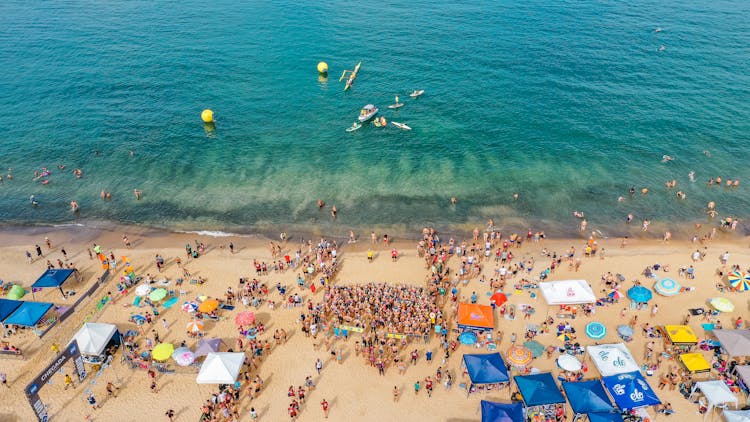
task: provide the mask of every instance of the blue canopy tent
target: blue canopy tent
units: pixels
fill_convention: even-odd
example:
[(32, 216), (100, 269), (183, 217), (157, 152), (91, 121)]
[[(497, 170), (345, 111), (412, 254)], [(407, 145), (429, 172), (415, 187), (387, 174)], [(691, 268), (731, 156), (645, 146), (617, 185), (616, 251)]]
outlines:
[(0, 322), (4, 321), (7, 317), (13, 313), (23, 302), (21, 301), (6, 299), (0, 299)]
[[(463, 361), (468, 373), (472, 386), (476, 384), (496, 384), (507, 383), (510, 379), (504, 361), (499, 353), (491, 353), (489, 354), (463, 354)], [(471, 392), (471, 385), (468, 391)]]
[(588, 380), (590, 381), (570, 382), (562, 382), (562, 387), (575, 414), (574, 421), (581, 415), (592, 413), (608, 413), (616, 411), (610, 399), (600, 381), (596, 380)]
[(526, 406), (529, 407), (553, 404), (565, 403), (565, 398), (559, 390), (552, 374), (548, 372), (530, 375), (515, 376), (514, 381), (518, 387), (520, 393)]
[(635, 371), (604, 377), (602, 380), (607, 390), (613, 398), (615, 403), (620, 409), (627, 410), (642, 407), (661, 404), (660, 400), (653, 389), (647, 382), (639, 371)]
[(53, 305), (52, 303), (34, 302), (23, 302), (3, 323), (7, 325), (18, 325), (32, 327), (36, 325), (40, 321)]
[(624, 422), (620, 413), (590, 413), (586, 416), (588, 416), (589, 422)]
[(524, 420), (523, 409), (522, 403), (518, 402), (507, 404), (503, 403), (499, 403), (481, 400), (482, 422), (516, 422)]
[(76, 271), (72, 269), (48, 269), (42, 274), (32, 286), (32, 295), (37, 289), (55, 287), (60, 290), (61, 294), (65, 297), (62, 287), (62, 284), (70, 278)]

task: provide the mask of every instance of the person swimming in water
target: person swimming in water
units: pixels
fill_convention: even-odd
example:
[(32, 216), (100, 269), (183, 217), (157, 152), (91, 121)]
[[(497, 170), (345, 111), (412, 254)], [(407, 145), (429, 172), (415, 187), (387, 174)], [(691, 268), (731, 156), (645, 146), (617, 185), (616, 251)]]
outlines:
[(70, 206), (72, 211), (75, 212), (77, 212), (79, 208), (78, 202), (74, 200), (70, 202)]
[(30, 204), (34, 207), (36, 207), (40, 204), (39, 203), (36, 198), (35, 195), (31, 194), (29, 200), (30, 200)]
[(672, 156), (668, 155), (663, 155), (662, 159), (662, 163), (666, 163), (674, 160), (674, 158)]
[(325, 202), (321, 199), (318, 199), (317, 204), (319, 209), (323, 208), (325, 206)]
[(137, 200), (140, 200), (142, 195), (142, 191), (138, 189), (134, 189), (134, 194)]
[(688, 175), (691, 182), (695, 182), (695, 172), (691, 170)]

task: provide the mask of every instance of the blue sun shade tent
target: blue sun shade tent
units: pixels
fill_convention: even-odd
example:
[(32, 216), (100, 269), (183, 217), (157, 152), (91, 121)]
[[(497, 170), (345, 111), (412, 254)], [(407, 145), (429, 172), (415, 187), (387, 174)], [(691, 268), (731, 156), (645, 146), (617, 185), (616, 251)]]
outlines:
[(576, 415), (594, 413), (609, 413), (615, 410), (611, 403), (611, 401), (599, 380), (589, 380), (591, 381), (571, 382), (562, 382), (563, 389), (572, 408)]
[(514, 380), (517, 386), (525, 404), (528, 407), (548, 405), (552, 404), (565, 403), (565, 398), (559, 390), (552, 374), (548, 372), (544, 373), (521, 376), (515, 376)]
[(617, 413), (590, 413), (587, 415), (590, 422), (623, 422), (621, 414)]
[(509, 376), (504, 361), (499, 353), (493, 353), (491, 354), (464, 354), (463, 359), (472, 384), (492, 384), (509, 382)]
[(40, 321), (53, 305), (52, 303), (34, 302), (23, 302), (3, 323), (7, 325), (18, 325), (32, 327), (36, 325)]
[(37, 288), (46, 288), (55, 287), (60, 288), (65, 281), (74, 273), (74, 269), (49, 269), (39, 277), (39, 279), (31, 286)]
[(613, 398), (615, 403), (620, 409), (627, 410), (641, 407), (661, 404), (660, 400), (653, 389), (644, 378), (638, 370), (633, 372), (620, 374), (604, 377), (602, 380), (606, 388)]
[(518, 402), (509, 404), (492, 402), (483, 400), (481, 402), (482, 422), (516, 422), (524, 420), (522, 403)]
[(4, 320), (16, 310), (23, 302), (21, 301), (6, 299), (0, 299), (0, 322)]

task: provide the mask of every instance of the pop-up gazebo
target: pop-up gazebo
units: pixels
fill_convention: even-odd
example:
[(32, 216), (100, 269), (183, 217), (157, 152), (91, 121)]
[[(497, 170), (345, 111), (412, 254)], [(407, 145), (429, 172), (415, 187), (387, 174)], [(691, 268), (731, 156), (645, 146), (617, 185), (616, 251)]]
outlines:
[(535, 414), (541, 414), (542, 416), (558, 405), (566, 402), (565, 398), (560, 391), (551, 373), (547, 372), (537, 374), (518, 376), (513, 377), (523, 401), (528, 419), (532, 419)]
[(524, 420), (522, 403), (518, 402), (508, 404), (504, 403), (499, 403), (481, 400), (482, 422), (518, 422)]
[(85, 323), (81, 329), (75, 334), (74, 338), (78, 343), (81, 354), (91, 356), (101, 356), (107, 346), (114, 339), (114, 344), (119, 344), (120, 336), (118, 329), (114, 324), (102, 323)]
[(731, 357), (746, 356), (750, 356), (750, 329), (731, 330), (723, 329), (721, 330), (713, 330), (712, 332), (721, 344), (721, 346)]
[(587, 350), (597, 368), (602, 376), (608, 376), (628, 372), (638, 371), (640, 368), (626, 346), (622, 343), (617, 343), (613, 344), (593, 345), (587, 347)]
[(603, 377), (602, 382), (614, 400), (615, 404), (622, 410), (628, 410), (643, 407), (661, 404), (660, 400), (653, 389), (638, 371)]
[(708, 416), (715, 407), (723, 404), (734, 403), (735, 407), (738, 405), (738, 400), (735, 395), (723, 381), (717, 380), (694, 383), (691, 393), (691, 397), (698, 391), (703, 393), (708, 403), (708, 408), (704, 416), (704, 420)]
[(494, 330), (494, 314), (491, 306), (466, 303), (459, 303), (458, 308), (458, 327), (463, 329), (482, 330)]
[(70, 277), (74, 275), (76, 270), (70, 269), (56, 269), (47, 269), (37, 280), (32, 286), (32, 294), (37, 290), (44, 288), (58, 288), (63, 296), (65, 297), (62, 286)]
[(20, 301), (0, 298), (0, 322), (4, 321), (10, 315), (24, 302)]
[(575, 414), (573, 421), (584, 415), (592, 413), (611, 413), (615, 411), (610, 399), (599, 380), (587, 380), (589, 381), (569, 382), (562, 382), (562, 387)]
[(33, 302), (22, 302), (22, 304), (16, 308), (16, 310), (5, 319), (4, 324), (9, 325), (18, 325), (30, 327), (35, 327), (48, 311), (53, 307), (53, 303)]
[(596, 303), (596, 297), (591, 287), (587, 281), (583, 280), (563, 280), (559, 281), (540, 282), (539, 286), (544, 297), (548, 305), (570, 305), (592, 303)]
[(245, 353), (237, 353), (224, 352), (220, 353), (209, 353), (202, 365), (196, 379), (197, 384), (232, 384), (236, 381), (245, 359)]
[(499, 353), (491, 353), (487, 354), (463, 354), (463, 361), (468, 373), (471, 383), (469, 387), (468, 392), (470, 394), (472, 385), (491, 384), (501, 384), (508, 383), (510, 379), (504, 361)]

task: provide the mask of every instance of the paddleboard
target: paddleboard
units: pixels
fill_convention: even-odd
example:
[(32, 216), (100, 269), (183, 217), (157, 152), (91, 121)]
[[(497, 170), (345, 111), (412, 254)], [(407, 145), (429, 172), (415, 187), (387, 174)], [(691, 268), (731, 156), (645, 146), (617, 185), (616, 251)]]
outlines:
[(352, 132), (357, 130), (361, 128), (362, 126), (361, 124), (357, 124), (352, 126), (351, 126), (346, 129), (347, 132)]
[(392, 104), (387, 107), (390, 109), (397, 109), (405, 105), (402, 103), (395, 103), (397, 104)]
[(412, 130), (412, 128), (407, 125), (406, 124), (392, 121), (391, 124), (403, 130)]
[(409, 94), (411, 98), (416, 98), (421, 95), (424, 94), (424, 90), (416, 90)]

